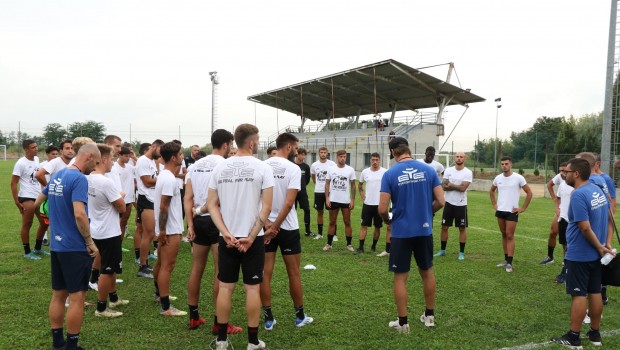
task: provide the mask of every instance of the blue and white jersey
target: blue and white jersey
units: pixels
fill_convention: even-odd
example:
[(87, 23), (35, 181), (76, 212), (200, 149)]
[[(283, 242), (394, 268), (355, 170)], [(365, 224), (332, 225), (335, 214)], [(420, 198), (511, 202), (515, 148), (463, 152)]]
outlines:
[(607, 236), (609, 206), (609, 202), (605, 193), (596, 185), (589, 182), (574, 190), (571, 196), (568, 215), (569, 222), (566, 234), (567, 242), (567, 246), (566, 259), (571, 261), (584, 262), (594, 261), (600, 258), (598, 250), (594, 247), (586, 240), (578, 226), (578, 222), (589, 221), (592, 229), (601, 244), (605, 244)]

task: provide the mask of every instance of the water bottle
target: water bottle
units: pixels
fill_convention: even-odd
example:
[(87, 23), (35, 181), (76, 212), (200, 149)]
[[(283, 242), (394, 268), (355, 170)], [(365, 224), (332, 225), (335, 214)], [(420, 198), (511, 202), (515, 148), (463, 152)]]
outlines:
[[(600, 260), (601, 264), (604, 265), (608, 265), (614, 257), (615, 256), (610, 253), (606, 253)], [(614, 254), (617, 252), (615, 248), (611, 250)]]

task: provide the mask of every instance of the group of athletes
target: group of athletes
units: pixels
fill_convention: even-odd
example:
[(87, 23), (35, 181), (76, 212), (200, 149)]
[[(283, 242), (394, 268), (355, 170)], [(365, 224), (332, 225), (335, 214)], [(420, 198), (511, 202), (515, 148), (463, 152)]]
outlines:
[[(212, 330), (216, 349), (226, 349), (230, 345), (226, 336), (242, 332), (242, 328), (229, 323), (232, 296), (241, 270), (246, 296), (248, 349), (265, 349), (265, 343), (257, 338), (262, 305), (266, 331), (277, 325), (271, 303), (271, 282), (278, 246), (286, 267), (297, 328), (314, 322), (304, 311), (300, 272), (301, 237), (295, 208), (299, 206), (304, 212), (305, 236), (323, 239), (323, 210), (330, 210), (325, 252), (331, 251), (336, 237), (338, 213), (342, 213), (347, 250), (362, 255), (369, 226), (374, 228), (371, 252), (375, 252), (383, 223), (387, 224), (386, 249), (376, 256), (389, 256), (389, 270), (394, 273), (394, 295), (399, 319), (387, 324), (402, 333), (409, 333), (406, 284), (413, 255), (423, 282), (425, 309), (419, 320), (427, 327), (434, 327), (435, 282), (432, 258), (446, 256), (449, 226), (459, 229), (459, 260), (464, 260), (467, 237), (467, 190), (473, 179), (472, 172), (465, 167), (465, 153), (455, 153), (453, 166), (446, 169), (435, 159), (435, 148), (427, 147), (424, 159), (414, 160), (405, 138), (390, 136), (389, 149), (395, 164), (388, 170), (382, 167), (379, 153), (370, 154), (370, 167), (361, 172), (357, 188), (355, 170), (347, 164), (346, 150), (336, 151), (337, 163), (328, 159), (328, 148), (318, 149), (319, 159), (308, 167), (306, 149), (298, 149), (298, 139), (290, 133), (280, 134), (264, 162), (256, 158), (259, 142), (258, 128), (250, 124), (241, 124), (233, 134), (220, 128), (211, 135), (212, 154), (208, 155), (193, 145), (187, 158), (179, 141), (141, 144), (139, 157), (118, 136), (108, 135), (100, 145), (85, 137), (63, 141), (59, 148), (50, 145), (46, 150), (47, 162), (38, 163), (38, 147), (32, 139), (23, 142), (24, 155), (15, 165), (11, 186), (15, 202), (22, 215), (21, 235), (25, 258), (39, 260), (44, 255), (51, 255), (53, 296), (49, 307), (54, 349), (77, 349), (87, 288), (98, 290), (96, 317), (120, 317), (123, 313), (115, 309), (129, 303), (117, 295), (117, 274), (122, 274), (122, 243), (132, 208), (137, 207), (134, 249), (138, 269), (137, 276), (154, 280), (155, 299), (161, 304), (161, 316), (188, 315), (171, 305), (170, 281), (181, 241), (192, 241), (192, 266), (188, 284), (189, 328), (195, 329), (207, 322), (198, 312), (201, 281), (210, 252), (214, 263), (213, 299), (215, 304)], [(557, 207), (549, 239), (548, 255), (540, 264), (553, 263), (555, 242), (558, 233), (566, 255), (557, 283), (566, 283), (567, 293), (573, 295), (570, 332), (554, 340), (566, 346), (580, 346), (579, 334), (583, 319), (590, 320), (589, 340), (600, 344), (600, 319), (605, 296), (601, 297), (600, 256), (611, 251), (610, 214), (615, 206), (615, 187), (609, 177), (601, 173), (598, 155), (585, 152), (561, 166), (559, 174), (547, 185)], [(508, 272), (513, 272), (514, 235), (519, 216), (526, 210), (533, 195), (523, 176), (512, 171), (512, 161), (508, 156), (501, 158), (501, 173), (494, 180), (489, 193), (501, 233), (505, 260), (498, 264)], [(363, 201), (359, 248), (352, 247), (351, 213), (358, 190)], [(432, 224), (434, 213), (442, 208), (441, 249), (433, 255)], [(313, 180), (318, 233), (310, 231), (310, 209), (306, 186)], [(34, 250), (30, 249), (29, 232), (35, 216), (39, 221)], [(41, 248), (49, 225), (50, 253)], [(66, 307), (67, 337), (62, 334)], [(521, 189), (527, 195), (520, 206)], [(596, 193), (596, 201), (588, 199)]]

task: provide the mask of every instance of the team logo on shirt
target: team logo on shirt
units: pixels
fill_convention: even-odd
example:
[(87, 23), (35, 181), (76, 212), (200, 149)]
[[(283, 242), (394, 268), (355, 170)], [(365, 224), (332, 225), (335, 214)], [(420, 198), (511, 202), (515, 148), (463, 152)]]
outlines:
[(424, 172), (418, 172), (418, 169), (410, 168), (406, 168), (406, 169), (402, 171), (403, 175), (398, 176), (398, 179), (399, 185), (405, 185), (403, 184), (413, 183), (421, 181), (426, 181)]
[(53, 179), (53, 181), (49, 183), (49, 189), (48, 193), (49, 195), (62, 196), (64, 186), (62, 184), (62, 179), (58, 178), (57, 179)]
[(348, 188), (347, 184), (348, 180), (348, 178), (344, 176), (335, 176), (331, 181), (332, 185), (332, 189), (337, 190), (341, 190), (346, 191)]
[(316, 173), (316, 177), (318, 182), (325, 182), (327, 173), (328, 172), (324, 170), (322, 171), (318, 171), (320, 172)]
[(597, 209), (607, 204), (607, 200), (604, 195), (602, 195), (598, 192), (593, 192), (592, 195), (593, 199), (591, 201), (592, 209)]
[(254, 170), (253, 168), (248, 168), (249, 164), (242, 162), (234, 162), (236, 163), (226, 164), (227, 168), (222, 171), (218, 183), (227, 183), (248, 181), (253, 182)]
[(283, 179), (285, 178), (286, 168), (284, 167), (279, 166), (275, 164), (271, 164), (273, 170), (274, 178), (279, 179)]

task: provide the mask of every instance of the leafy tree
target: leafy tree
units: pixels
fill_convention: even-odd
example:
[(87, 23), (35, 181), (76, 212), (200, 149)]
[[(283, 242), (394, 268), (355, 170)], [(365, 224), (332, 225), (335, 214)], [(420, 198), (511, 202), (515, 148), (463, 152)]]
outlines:
[(95, 121), (90, 120), (92, 121), (78, 122), (73, 123), (68, 126), (68, 130), (69, 138), (84, 137), (88, 137), (97, 142), (103, 142), (105, 135), (106, 128), (103, 124)]
[(600, 153), (601, 149), (601, 142), (603, 122), (603, 111), (598, 113), (586, 114), (577, 120), (575, 129), (576, 131), (576, 140), (580, 147), (578, 151), (587, 151)]
[(46, 144), (53, 144), (57, 146), (65, 139), (67, 138), (67, 131), (61, 124), (57, 123), (48, 123), (43, 129), (44, 133), (43, 134), (43, 138)]
[(565, 120), (561, 127), (557, 137), (554, 148), (556, 155), (572, 155), (580, 152), (580, 146), (577, 141), (578, 139), (576, 129), (576, 120), (572, 115), (568, 120)]

